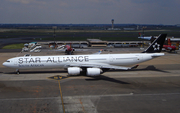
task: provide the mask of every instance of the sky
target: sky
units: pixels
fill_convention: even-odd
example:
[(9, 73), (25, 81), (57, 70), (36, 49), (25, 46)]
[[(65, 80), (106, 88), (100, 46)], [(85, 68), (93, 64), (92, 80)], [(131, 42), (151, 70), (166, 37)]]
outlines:
[(0, 23), (3, 24), (111, 24), (111, 20), (114, 19), (114, 24), (158, 24), (171, 25), (180, 24), (180, 0), (1, 0), (0, 5)]

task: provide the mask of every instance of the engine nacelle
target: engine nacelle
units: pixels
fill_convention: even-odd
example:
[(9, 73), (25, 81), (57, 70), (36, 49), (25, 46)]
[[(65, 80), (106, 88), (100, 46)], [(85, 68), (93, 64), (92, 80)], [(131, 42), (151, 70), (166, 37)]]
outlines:
[(101, 69), (97, 68), (87, 68), (87, 70), (86, 75), (89, 76), (99, 76), (103, 71)]
[(70, 67), (68, 68), (67, 68), (69, 76), (70, 75), (79, 75), (82, 70), (81, 68), (77, 67)]

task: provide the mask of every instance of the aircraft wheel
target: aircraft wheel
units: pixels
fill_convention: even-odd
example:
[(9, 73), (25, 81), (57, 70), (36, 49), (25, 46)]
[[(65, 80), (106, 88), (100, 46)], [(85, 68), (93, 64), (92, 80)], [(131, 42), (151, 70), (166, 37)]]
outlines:
[(20, 72), (19, 69), (16, 69), (16, 72), (19, 76)]

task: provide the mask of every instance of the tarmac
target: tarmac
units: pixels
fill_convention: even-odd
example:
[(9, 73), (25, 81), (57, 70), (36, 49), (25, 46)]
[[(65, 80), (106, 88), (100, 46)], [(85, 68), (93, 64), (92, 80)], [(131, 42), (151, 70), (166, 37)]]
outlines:
[[(16, 74), (14, 69), (11, 69), (0, 65), (0, 112), (5, 113), (63, 113), (63, 105), (65, 113), (170, 113), (176, 113), (180, 112), (180, 50), (176, 53), (171, 53), (165, 52), (165, 56), (159, 57), (149, 61), (139, 64), (140, 66), (136, 69), (129, 71), (118, 71), (120, 70), (106, 72), (101, 75), (97, 77), (88, 77), (83, 75), (77, 76), (68, 76), (66, 70), (62, 69), (51, 69), (21, 70), (19, 75)], [(127, 53), (142, 52), (137, 48), (110, 48), (112, 49), (107, 49), (101, 53)], [(4, 51), (0, 53), (0, 62), (1, 64), (9, 58), (20, 56), (27, 53), (13, 52), (4, 52)], [(43, 51), (39, 53), (32, 53), (32, 55), (41, 55), (64, 54), (63, 52), (51, 51)], [(77, 51), (73, 54), (90, 54), (100, 49), (88, 49), (88, 51), (84, 50)], [(63, 79), (59, 80), (60, 77), (64, 77)], [(61, 94), (63, 98), (63, 102), (62, 103)]]

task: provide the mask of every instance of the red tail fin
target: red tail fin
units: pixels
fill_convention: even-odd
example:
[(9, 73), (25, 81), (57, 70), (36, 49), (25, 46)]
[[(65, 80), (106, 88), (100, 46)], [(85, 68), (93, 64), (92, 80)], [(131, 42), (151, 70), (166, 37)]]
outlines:
[(171, 42), (169, 37), (168, 39), (168, 45), (172, 46), (171, 45)]
[(72, 47), (72, 43), (70, 43), (70, 50)]

